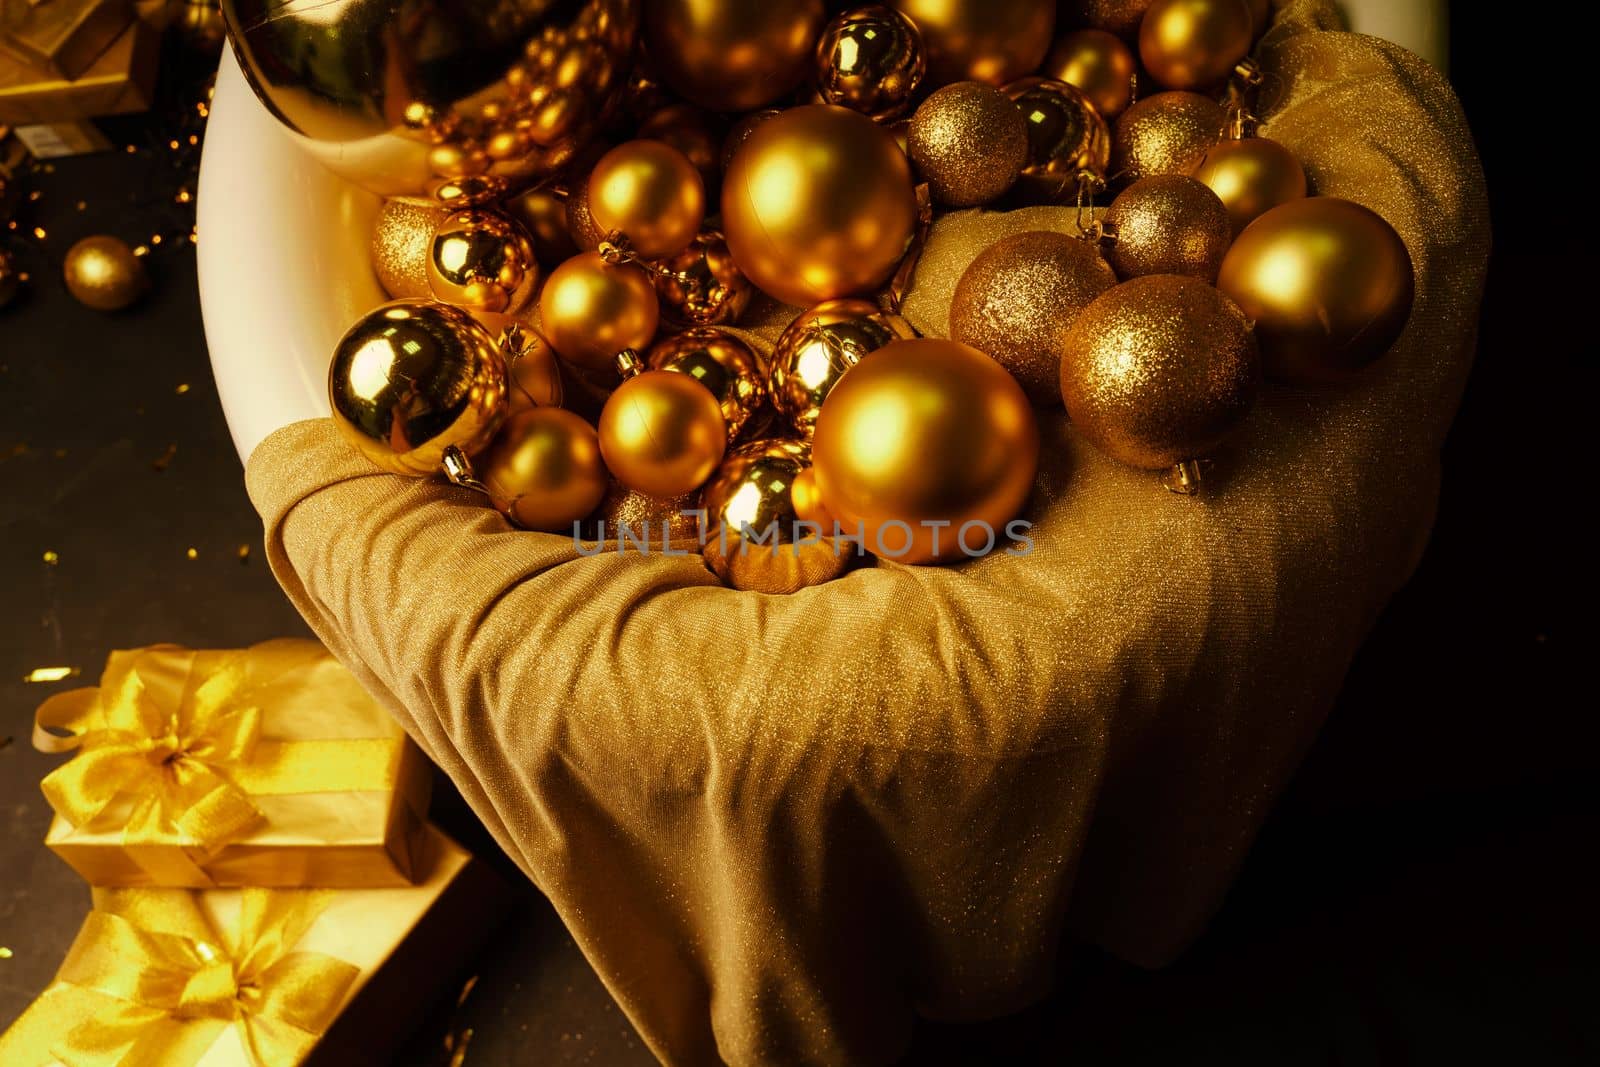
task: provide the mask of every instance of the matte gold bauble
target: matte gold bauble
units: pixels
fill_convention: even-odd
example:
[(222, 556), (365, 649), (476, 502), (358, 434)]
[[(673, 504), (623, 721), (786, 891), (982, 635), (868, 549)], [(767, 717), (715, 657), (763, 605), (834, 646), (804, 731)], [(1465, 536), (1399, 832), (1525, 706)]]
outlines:
[(1126, 188), (1112, 202), (1103, 222), (1114, 237), (1105, 256), (1121, 279), (1153, 274), (1181, 274), (1213, 283), (1233, 236), (1226, 208), (1216, 194), (1198, 180), (1182, 175), (1157, 175), (1141, 179)]
[(380, 209), (372, 237), (371, 254), (374, 269), (385, 292), (392, 298), (424, 298), (432, 295), (428, 284), (427, 265), (434, 232), (449, 216), (448, 212), (425, 201), (406, 199), (390, 199)]
[(824, 16), (822, 0), (765, 0), (756, 4), (747, 0), (654, 0), (644, 6), (644, 34), (651, 62), (667, 85), (680, 96), (708, 110), (727, 112), (751, 110), (769, 104), (796, 88), (807, 74)]
[(676, 326), (731, 324), (735, 322), (748, 306), (754, 289), (734, 262), (722, 234), (703, 230), (681, 253), (651, 264), (651, 277), (659, 298), (661, 318)]
[(648, 368), (686, 374), (707, 388), (717, 400), (730, 437), (736, 437), (766, 398), (766, 369), (762, 360), (738, 337), (712, 327), (695, 327), (658, 342), (651, 348), (646, 361)]
[(606, 234), (620, 234), (632, 250), (647, 258), (670, 256), (682, 251), (697, 234), (705, 214), (704, 184), (697, 170), (681, 152), (659, 141), (634, 140), (615, 147), (598, 161), (588, 180), (588, 209), (599, 229)]
[(1139, 33), (1139, 50), (1142, 63), (1157, 82), (1171, 89), (1199, 89), (1219, 85), (1248, 53), (1253, 39), (1253, 20), (1246, 0), (1154, 0), (1143, 18)]
[(472, 466), (495, 508), (519, 527), (554, 533), (567, 532), (597, 506), (607, 490), (608, 476), (601, 457), (596, 430), (577, 415), (552, 406), (524, 410), (510, 417), (486, 452)]
[(868, 292), (887, 282), (908, 247), (916, 222), (916, 204), (908, 161), (888, 133), (860, 113), (824, 104), (793, 108), (759, 124), (734, 157), (724, 182), (722, 201), (724, 233), (736, 263), (756, 286), (783, 302), (801, 306), (836, 297)]
[(1039, 203), (1072, 202), (1076, 197), (1080, 174), (1104, 179), (1111, 153), (1111, 136), (1108, 126), (1083, 91), (1063, 82), (1029, 76), (1005, 87), (1026, 121), (1030, 154), (1017, 187), (1028, 200)]
[(1228, 212), (1233, 232), (1236, 236), (1253, 220), (1277, 205), (1305, 197), (1307, 193), (1307, 180), (1301, 164), (1289, 150), (1277, 142), (1265, 137), (1223, 140), (1208, 151), (1195, 172), (1195, 177), (1209, 187), (1222, 201)]
[(402, 300), (380, 306), (357, 321), (337, 345), (329, 369), (329, 399), (334, 420), (343, 436), (377, 466), (396, 474), (422, 476), (437, 472), (447, 448), (453, 446), (471, 455), (488, 443), (504, 416), (507, 404), (506, 368), (493, 336), (468, 311), (427, 300)]
[(957, 283), (949, 312), (950, 337), (990, 355), (1014, 376), (1034, 404), (1049, 405), (1060, 404), (1060, 359), (1065, 336), (1085, 306), (1116, 284), (1116, 275), (1090, 242), (1053, 231), (1031, 231), (1010, 236), (990, 246), (972, 261)]
[(453, 213), (439, 223), (430, 241), (425, 271), (431, 295), (438, 300), (470, 309), (514, 316), (531, 301), (540, 273), (531, 241), (520, 226), (504, 215), (490, 209), (476, 208)]
[(6, 307), (16, 296), (21, 287), (22, 279), (11, 254), (0, 248), (0, 309)]
[(1061, 363), (1063, 400), (1073, 425), (1096, 447), (1118, 461), (1143, 469), (1164, 469), (1206, 455), (1239, 426), (1253, 402), (1260, 375), (1258, 350), (1246, 316), (1233, 302), (1203, 281), (1175, 275), (1151, 275), (1124, 282), (1096, 300), (1081, 314), (1067, 336)]
[(641, 542), (654, 546), (661, 545), (664, 532), (666, 541), (697, 540), (699, 528), (699, 493), (694, 491), (675, 498), (658, 498), (634, 491), (612, 477), (609, 482), (607, 492), (583, 532), (585, 538), (591, 540), (613, 540), (630, 539), (634, 546)]
[(1037, 463), (1039, 439), (1033, 412), (1017, 382), (992, 358), (953, 340), (919, 339), (892, 342), (852, 369), (830, 394), (818, 421), (812, 448), (817, 482), (824, 505), (847, 533), (861, 528), (867, 551), (903, 563), (944, 562), (977, 554), (1006, 540), (1006, 524), (1018, 515), (1032, 486)]
[(1192, 174), (1205, 154), (1222, 136), (1227, 120), (1223, 107), (1210, 98), (1191, 92), (1174, 91), (1156, 94), (1134, 103), (1117, 119), (1110, 161), (1111, 178), (1127, 182), (1158, 174)]
[(1021, 111), (1003, 91), (985, 83), (965, 80), (936, 90), (915, 111), (907, 134), (907, 152), (919, 175), (927, 182), (934, 200), (950, 207), (969, 207), (987, 203), (1006, 193), (1029, 160), (1029, 129)]
[(809, 447), (803, 443), (783, 438), (752, 441), (731, 451), (701, 493), (706, 522), (701, 532), (703, 557), (714, 574), (733, 588), (770, 594), (787, 594), (838, 577), (849, 565), (850, 554), (823, 529), (806, 526), (791, 494), (794, 484), (810, 467)]
[(550, 274), (540, 297), (541, 326), (544, 334), (561, 357), (591, 371), (609, 368), (615, 356), (624, 349), (645, 349), (657, 330), (659, 315), (658, 301), (649, 277), (640, 267), (628, 263), (610, 264), (600, 254), (589, 252), (571, 258)]
[(553, 268), (580, 251), (568, 230), (566, 203), (548, 187), (538, 187), (506, 200), (503, 206), (506, 213), (521, 226), (531, 241), (537, 261), (548, 270)]
[(1039, 66), (1049, 45), (1055, 21), (1055, 0), (893, 0), (895, 7), (918, 27), (926, 49), (929, 81), (936, 86), (963, 80), (975, 80), (1000, 85), (1029, 73)]
[(110, 312), (126, 308), (140, 298), (148, 287), (148, 278), (143, 262), (124, 241), (110, 235), (98, 235), (81, 239), (69, 248), (64, 258), (63, 277), (69, 292), (80, 303), (94, 310)]
[(716, 125), (706, 111), (684, 104), (672, 104), (654, 111), (638, 127), (638, 137), (661, 142), (683, 154), (701, 177), (708, 204), (713, 201), (712, 195), (719, 186), (722, 168), (721, 159), (721, 139)]
[(1224, 259), (1218, 285), (1254, 320), (1268, 378), (1299, 383), (1339, 380), (1379, 358), (1395, 343), (1409, 318), (1414, 294), (1413, 266), (1403, 240), (1381, 216), (1351, 201), (1326, 196), (1294, 200), (1269, 210), (1245, 228)]
[(867, 356), (893, 341), (915, 338), (915, 332), (903, 318), (880, 309), (870, 301), (845, 299), (821, 302), (795, 318), (780, 336), (771, 358), (770, 391), (775, 409), (802, 438), (811, 438), (824, 401), (843, 375)]
[(728, 434), (718, 401), (711, 392), (688, 375), (653, 369), (626, 379), (609, 397), (599, 417), (600, 444), (605, 463), (615, 477), (630, 488), (660, 498), (678, 497), (699, 487), (713, 474), (727, 447)]
[(1124, 39), (1132, 40), (1137, 36), (1142, 19), (1153, 0), (1060, 0), (1058, 17), (1060, 27), (1081, 26), (1110, 32)]
[(834, 17), (825, 28), (816, 47), (815, 80), (819, 96), (824, 103), (847, 107), (882, 122), (896, 118), (906, 112), (926, 73), (926, 61), (920, 34), (910, 20), (885, 4), (854, 8)]
[(513, 413), (532, 407), (559, 407), (563, 404), (564, 390), (559, 364), (553, 348), (545, 338), (518, 327), (501, 334), (500, 345), (508, 370), (508, 411)]
[(1135, 87), (1136, 65), (1133, 53), (1120, 38), (1104, 30), (1086, 29), (1072, 32), (1060, 37), (1051, 48), (1042, 69), (1044, 77), (1073, 85), (1085, 94), (1103, 118), (1111, 121), (1131, 103)]

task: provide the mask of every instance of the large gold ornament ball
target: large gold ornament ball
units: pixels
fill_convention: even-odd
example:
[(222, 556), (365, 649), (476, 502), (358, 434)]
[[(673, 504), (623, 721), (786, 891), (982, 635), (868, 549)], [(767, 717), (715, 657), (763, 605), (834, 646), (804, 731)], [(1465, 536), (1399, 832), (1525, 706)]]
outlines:
[(1218, 284), (1255, 322), (1268, 377), (1298, 384), (1339, 380), (1378, 359), (1395, 343), (1409, 318), (1414, 296), (1414, 268), (1402, 238), (1381, 216), (1359, 204), (1331, 197), (1312, 197), (1289, 202), (1269, 210), (1245, 228), (1224, 259)]
[(474, 464), (476, 475), (483, 484), (495, 508), (515, 524), (527, 529), (556, 533), (569, 531), (598, 505), (607, 491), (608, 477), (601, 455), (596, 430), (575, 413), (552, 407), (525, 409), (509, 418), (487, 451)]
[(1039, 66), (1048, 48), (1055, 23), (1055, 0), (893, 0), (895, 7), (919, 29), (926, 49), (929, 81), (936, 86), (963, 80), (975, 80), (1000, 85), (1029, 73)]
[(815, 474), (824, 506), (848, 533), (861, 528), (868, 552), (903, 563), (945, 562), (970, 556), (1007, 542), (1006, 525), (1019, 514), (1031, 488), (1037, 465), (1039, 438), (1032, 407), (1016, 381), (992, 358), (959, 342), (937, 339), (894, 341), (851, 370), (835, 388), (822, 409), (813, 443)]
[(1206, 455), (1240, 425), (1254, 400), (1260, 376), (1259, 355), (1246, 315), (1217, 289), (1197, 279), (1174, 275), (1150, 275), (1122, 283), (1092, 303), (1079, 317), (1067, 337), (1061, 363), (1061, 388), (1066, 409), (1075, 427), (1095, 446), (1116, 460), (1140, 468), (1161, 469)]
[(1080, 174), (1101, 180), (1106, 176), (1112, 145), (1109, 127), (1084, 92), (1068, 83), (1030, 76), (1009, 84), (1005, 90), (1025, 119), (1030, 151), (1018, 185), (1030, 201), (1042, 203), (1071, 203), (1076, 197)]
[(605, 234), (619, 233), (633, 250), (647, 259), (674, 255), (687, 247), (699, 230), (705, 214), (705, 191), (702, 176), (681, 152), (659, 141), (637, 139), (617, 146), (599, 160), (588, 180), (588, 208), (597, 226)]
[(646, 272), (632, 263), (608, 263), (599, 253), (587, 252), (571, 258), (550, 274), (539, 299), (542, 331), (561, 357), (587, 370), (608, 370), (617, 354), (625, 349), (644, 349), (655, 334), (659, 320), (659, 306), (654, 288)]
[(731, 451), (702, 491), (701, 504), (706, 518), (702, 531), (702, 554), (709, 568), (725, 583), (737, 589), (773, 594), (788, 594), (839, 576), (849, 565), (850, 553), (831, 537), (831, 529), (805, 519), (794, 498), (794, 487), (810, 468), (810, 449), (805, 443), (783, 439), (752, 441)]
[(1143, 64), (1157, 82), (1172, 89), (1201, 89), (1218, 85), (1248, 53), (1253, 39), (1253, 19), (1247, 0), (1154, 0), (1143, 18), (1139, 33), (1139, 52)]
[(0, 248), (0, 309), (4, 308), (15, 298), (20, 289), (22, 282), (21, 273), (17, 268), (11, 254)]
[(795, 89), (806, 76), (824, 19), (823, 0), (652, 0), (644, 6), (644, 34), (651, 62), (669, 87), (678, 95), (702, 107), (723, 113), (761, 108)]
[(1136, 63), (1132, 52), (1122, 39), (1105, 30), (1085, 29), (1065, 34), (1055, 42), (1046, 58), (1042, 70), (1044, 77), (1072, 85), (1085, 94), (1103, 118), (1111, 121), (1130, 104), (1135, 89)]
[(143, 262), (123, 240), (109, 235), (96, 235), (79, 240), (69, 248), (64, 258), (63, 275), (65, 283), (72, 296), (82, 304), (94, 310), (112, 312), (128, 307), (140, 298), (148, 288), (148, 276)]
[(650, 350), (646, 362), (648, 368), (686, 374), (708, 389), (717, 400), (730, 438), (736, 437), (766, 398), (766, 368), (760, 357), (740, 338), (713, 327), (695, 327), (656, 343)]
[(659, 299), (661, 318), (676, 326), (732, 324), (748, 308), (754, 289), (735, 263), (723, 236), (715, 231), (701, 231), (682, 252), (654, 263), (651, 276)]
[(990, 355), (1014, 376), (1034, 403), (1044, 405), (1060, 404), (1060, 362), (1065, 336), (1085, 307), (1116, 284), (1116, 275), (1090, 242), (1054, 231), (1032, 231), (1009, 236), (989, 247), (972, 261), (957, 283), (950, 309), (950, 337)]
[(1128, 40), (1136, 39), (1143, 17), (1154, 0), (1060, 0), (1058, 20), (1061, 27), (1082, 26), (1109, 32)]
[(659, 498), (678, 497), (699, 487), (710, 477), (723, 457), (729, 437), (717, 398), (691, 376), (664, 370), (648, 370), (624, 381), (608, 398), (599, 418), (599, 434), (603, 459), (613, 475), (631, 489)]
[(725, 178), (722, 199), (723, 226), (728, 246), (741, 270), (758, 288), (786, 303), (802, 306), (832, 298), (869, 292), (887, 282), (909, 245), (916, 223), (916, 204), (908, 160), (885, 130), (858, 112), (826, 104), (792, 108), (759, 124), (733, 158)]
[(1195, 172), (1195, 177), (1215, 192), (1227, 209), (1234, 234), (1240, 233), (1253, 220), (1271, 208), (1307, 196), (1307, 179), (1302, 166), (1292, 152), (1278, 142), (1265, 138), (1226, 139), (1214, 146), (1206, 153)]
[(950, 207), (968, 207), (988, 203), (1008, 191), (1029, 159), (1028, 126), (1020, 110), (1001, 89), (981, 82), (963, 81), (936, 90), (915, 111), (907, 133), (907, 152), (919, 175), (927, 182), (934, 200)]
[(926, 73), (926, 61), (920, 34), (910, 20), (885, 4), (854, 8), (838, 15), (827, 24), (818, 42), (815, 63), (815, 83), (822, 102), (847, 107), (879, 121), (896, 119), (908, 109)]
[(1117, 119), (1110, 158), (1111, 178), (1120, 181), (1132, 181), (1158, 174), (1192, 174), (1204, 156), (1221, 138), (1228, 118), (1221, 105), (1208, 97), (1185, 91), (1170, 91), (1156, 94), (1134, 103)]
[(1233, 236), (1227, 209), (1214, 192), (1196, 179), (1181, 175), (1154, 175), (1131, 184), (1114, 199), (1103, 221), (1115, 236), (1106, 256), (1118, 276), (1124, 279), (1149, 274), (1181, 274), (1214, 283)]
[(916, 333), (902, 317), (884, 311), (870, 301), (849, 299), (820, 302), (794, 319), (779, 338), (771, 358), (770, 391), (775, 408), (798, 435), (810, 439), (825, 400), (846, 372), (869, 355), (896, 340), (914, 339)]
[(494, 209), (474, 208), (452, 213), (438, 224), (430, 241), (425, 269), (429, 290), (435, 299), (474, 310), (512, 316), (527, 306), (533, 296), (540, 272), (531, 240), (518, 224)]
[(448, 212), (428, 201), (400, 198), (387, 200), (380, 209), (371, 242), (371, 255), (374, 269), (385, 292), (393, 299), (430, 297), (427, 267), (434, 231), (450, 216)]
[(471, 455), (486, 445), (503, 419), (507, 405), (507, 375), (502, 355), (489, 331), (465, 310), (426, 300), (401, 300), (380, 306), (357, 321), (337, 345), (329, 369), (329, 397), (334, 421), (345, 438), (376, 465), (395, 474), (422, 476), (437, 472), (447, 448), (454, 446)]

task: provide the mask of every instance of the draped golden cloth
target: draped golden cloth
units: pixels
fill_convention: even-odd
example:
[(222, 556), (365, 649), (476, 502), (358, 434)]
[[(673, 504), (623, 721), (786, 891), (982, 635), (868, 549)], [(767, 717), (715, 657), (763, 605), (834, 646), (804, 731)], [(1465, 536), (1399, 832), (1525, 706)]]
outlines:
[[(247, 472), (279, 580), (322, 638), (379, 695), (458, 785), (499, 841), (547, 895), (651, 1048), (668, 1063), (873, 1063), (900, 1051), (915, 1017), (974, 1018), (1015, 1010), (1045, 992), (1063, 932), (1149, 965), (1170, 959), (1215, 910), (1257, 827), (1331, 705), (1349, 660), (1384, 603), (1411, 573), (1428, 536), (1437, 494), (1438, 452), (1468, 370), (1489, 239), (1485, 193), (1469, 130), (1446, 80), (1419, 59), (1384, 41), (1335, 32), (1331, 4), (1285, 4), (1259, 52), (1275, 99), (1264, 132), (1295, 150), (1318, 192), (1366, 203), (1398, 228), (1419, 271), (1415, 309), (1403, 339), (1373, 374), (1344, 389), (1268, 389), (1200, 500), (1168, 494), (1153, 475), (1116, 466), (1079, 440), (1058, 411), (1042, 415), (1043, 463), (1030, 512), (1036, 551), (937, 569), (879, 565), (785, 598), (722, 589), (698, 558), (608, 553), (581, 559), (570, 538), (513, 531), (469, 492), (377, 474), (320, 421), (285, 427), (257, 449)], [(1069, 225), (1070, 211), (956, 215), (936, 227), (906, 312), (922, 330), (938, 335), (959, 268), (992, 240), (1015, 229)]]

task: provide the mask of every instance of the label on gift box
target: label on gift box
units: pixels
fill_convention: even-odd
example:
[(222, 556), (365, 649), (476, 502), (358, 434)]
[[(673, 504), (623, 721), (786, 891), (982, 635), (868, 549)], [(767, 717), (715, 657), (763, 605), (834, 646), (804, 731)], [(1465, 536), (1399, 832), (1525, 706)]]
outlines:
[(114, 146), (98, 128), (88, 121), (73, 123), (43, 124), (16, 127), (14, 134), (35, 159), (41, 160), (88, 154), (109, 150)]

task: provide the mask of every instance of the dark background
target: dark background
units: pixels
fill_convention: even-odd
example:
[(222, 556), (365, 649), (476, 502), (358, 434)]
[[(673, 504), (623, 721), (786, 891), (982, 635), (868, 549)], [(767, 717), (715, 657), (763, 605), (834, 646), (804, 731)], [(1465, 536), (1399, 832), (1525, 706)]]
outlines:
[[(1592, 504), (1596, 379), (1592, 315), (1593, 236), (1582, 164), (1581, 71), (1541, 56), (1538, 36), (1552, 27), (1511, 21), (1499, 5), (1460, 5), (1452, 13), (1452, 76), (1472, 121), (1491, 186), (1496, 232), (1476, 367), (1444, 456), (1444, 485), (1433, 542), (1416, 576), (1388, 608), (1353, 667), (1334, 715), (1254, 847), (1236, 887), (1208, 933), (1172, 968), (1145, 973), (1081, 948), (1067, 951), (1055, 996), (1019, 1017), (973, 1027), (925, 1026), (909, 1058), (916, 1063), (1040, 1062), (1185, 1064), (1600, 1063), (1596, 850), (1597, 703), (1581, 658), (1592, 655), (1593, 537), (1582, 517)], [(49, 235), (23, 257), (35, 280), (0, 318), (0, 740), (0, 861), (0, 1026), (47, 984), (87, 907), (88, 890), (40, 843), (49, 817), (36, 783), (55, 763), (28, 747), (32, 708), (50, 691), (93, 682), (109, 649), (165, 641), (219, 648), (305, 631), (256, 550), (260, 535), (209, 375), (190, 251), (176, 248), (153, 256), (154, 292), (134, 311), (104, 316), (78, 307), (58, 282), (61, 251), (95, 231), (144, 240), (171, 162), (145, 151), (65, 160), (35, 181), (41, 196), (24, 214)], [(530, 889), (494, 948), (462, 966), (481, 978), (462, 1012), (439, 1011), (414, 1041), (410, 1063), (442, 1063), (445, 1032), (475, 1031), (467, 1064), (651, 1062), (546, 904)], [(458, 836), (483, 844), (471, 818), (446, 791), (435, 812)], [(60, 663), (83, 674), (56, 687), (22, 682), (27, 670)], [(135, 122), (111, 124), (120, 145), (149, 137)]]

